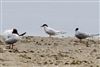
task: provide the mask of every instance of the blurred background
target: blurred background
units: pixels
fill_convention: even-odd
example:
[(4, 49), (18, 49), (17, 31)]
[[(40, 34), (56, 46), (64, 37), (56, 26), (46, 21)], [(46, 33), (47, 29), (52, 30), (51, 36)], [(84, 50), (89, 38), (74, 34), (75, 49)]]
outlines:
[[(19, 31), (19, 33), (25, 32), (26, 30), (27, 34), (27, 35), (42, 36), (47, 36), (47, 34), (45, 34), (43, 29), (40, 26), (45, 23), (49, 26), (55, 29), (67, 32), (68, 33), (64, 36), (74, 36), (74, 29), (77, 27), (81, 29), (79, 30), (85, 33), (93, 34), (100, 33), (100, 24), (99, 19), (100, 21), (99, 14), (99, 2), (100, 1), (96, 0), (93, 2), (93, 0), (80, 0), (82, 1), (76, 0), (66, 0), (68, 1), (62, 0), (64, 1), (58, 2), (61, 0), (55, 0), (54, 2), (50, 0), (45, 1), (25, 0), (21, 0), (21, 2), (18, 0), (1, 0), (3, 1), (2, 4), (0, 3), (2, 5), (0, 8), (1, 9), (0, 12), (0, 14), (2, 10), (2, 12), (0, 19), (2, 16), (2, 21), (0, 22), (1, 32), (2, 32), (7, 29), (13, 28), (17, 28)], [(28, 1), (29, 2), (24, 2), (24, 1)]]

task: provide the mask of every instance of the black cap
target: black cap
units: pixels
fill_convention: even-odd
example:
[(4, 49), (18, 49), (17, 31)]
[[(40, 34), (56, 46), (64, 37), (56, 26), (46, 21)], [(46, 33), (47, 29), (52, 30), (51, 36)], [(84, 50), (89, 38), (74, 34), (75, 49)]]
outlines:
[(15, 34), (19, 35), (17, 29), (13, 29), (12, 33)]
[(40, 27), (44, 27), (44, 26), (48, 27), (48, 25), (46, 24), (44, 24)]
[(76, 28), (75, 31), (78, 31), (79, 29), (80, 28)]

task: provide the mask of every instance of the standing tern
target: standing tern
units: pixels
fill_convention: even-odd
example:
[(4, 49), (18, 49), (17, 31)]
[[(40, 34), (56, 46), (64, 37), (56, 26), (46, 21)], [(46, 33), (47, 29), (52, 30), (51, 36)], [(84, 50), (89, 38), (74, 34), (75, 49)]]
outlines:
[(79, 28), (76, 28), (75, 31), (75, 37), (79, 39), (80, 39), (80, 41), (83, 39), (85, 39), (89, 37), (98, 36), (99, 34), (90, 35), (85, 33), (79, 32)]
[(16, 43), (20, 38), (20, 36), (23, 36), (27, 33), (25, 32), (21, 34), (18, 33), (17, 29), (9, 29), (11, 30), (6, 30), (3, 34), (4, 40), (6, 44), (9, 44), (9, 48), (13, 49), (14, 43)]
[(43, 27), (45, 32), (46, 33), (50, 36), (49, 37), (60, 34), (65, 34), (66, 32), (59, 31), (49, 27), (48, 26), (47, 24), (44, 24), (40, 27)]

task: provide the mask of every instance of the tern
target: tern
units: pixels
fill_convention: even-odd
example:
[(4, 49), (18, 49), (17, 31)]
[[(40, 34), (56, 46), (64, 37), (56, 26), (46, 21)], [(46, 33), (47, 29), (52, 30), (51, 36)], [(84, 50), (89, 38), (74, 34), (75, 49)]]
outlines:
[(21, 34), (19, 34), (17, 29), (13, 28), (15, 29), (12, 29), (4, 31), (3, 35), (4, 41), (6, 44), (9, 44), (9, 48), (13, 49), (14, 43), (16, 43), (20, 38), (20, 36), (23, 36), (27, 33), (25, 32)]
[(46, 33), (50, 36), (49, 37), (60, 34), (65, 34), (66, 32), (59, 31), (54, 29), (50, 27), (49, 28), (47, 24), (44, 24), (40, 27), (43, 27), (45, 32)]
[(83, 39), (85, 39), (89, 37), (98, 36), (99, 34), (90, 35), (79, 31), (79, 28), (76, 28), (75, 31), (75, 37), (79, 39), (80, 39), (80, 41)]

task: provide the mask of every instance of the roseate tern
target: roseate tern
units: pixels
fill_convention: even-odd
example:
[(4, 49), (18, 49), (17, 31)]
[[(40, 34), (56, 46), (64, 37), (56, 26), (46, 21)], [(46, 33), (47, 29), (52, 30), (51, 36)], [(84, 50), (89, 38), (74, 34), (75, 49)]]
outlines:
[(46, 33), (50, 36), (49, 37), (60, 34), (65, 34), (66, 32), (59, 31), (54, 29), (50, 27), (49, 28), (47, 24), (44, 24), (40, 27), (43, 27), (45, 32)]

